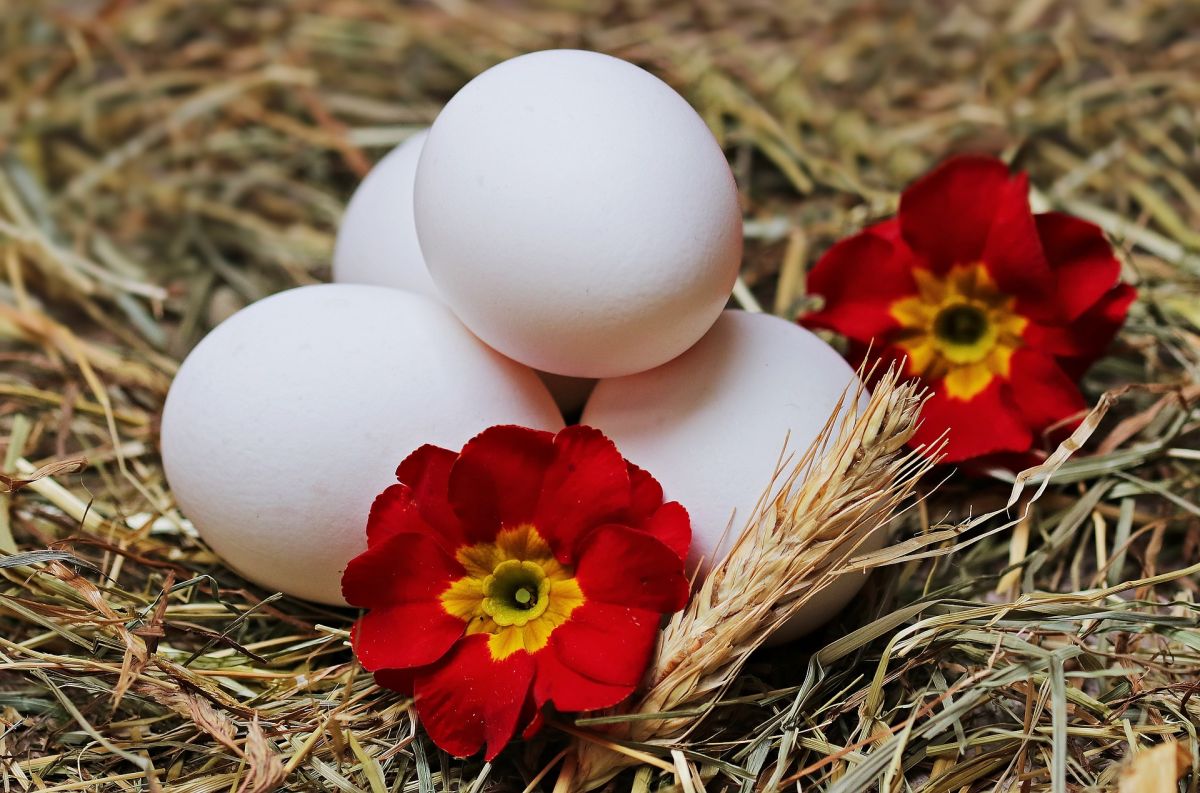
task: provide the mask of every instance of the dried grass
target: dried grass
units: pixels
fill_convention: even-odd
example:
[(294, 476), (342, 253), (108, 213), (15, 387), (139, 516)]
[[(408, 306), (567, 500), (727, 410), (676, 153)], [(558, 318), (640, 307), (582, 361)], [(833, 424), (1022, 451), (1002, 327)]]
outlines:
[[(853, 607), (822, 632), (785, 648), (732, 648), (730, 665), (691, 704), (684, 733), (662, 742), (626, 740), (647, 762), (613, 780), (614, 789), (755, 790), (778, 785), (819, 791), (1108, 790), (1147, 774), (1145, 752), (1173, 740), (1179, 789), (1196, 791), (1200, 714), (1197, 592), (1200, 578), (1200, 321), (1199, 6), (1174, 0), (929, 3), (690, 2), (381, 4), (355, 0), (298, 0), (285, 4), (201, 0), (11, 0), (0, 5), (0, 480), (0, 769), (4, 790), (317, 790), (412, 791), (547, 788), (570, 737), (553, 728), (490, 765), (447, 758), (421, 737), (408, 702), (374, 687), (345, 646), (351, 614), (275, 597), (245, 584), (206, 549), (174, 507), (156, 456), (156, 417), (178, 360), (214, 324), (239, 306), (285, 287), (327, 279), (329, 250), (343, 203), (369, 163), (428, 120), (461, 83), (496, 60), (536, 48), (585, 45), (643, 63), (681, 90), (718, 132), (744, 191), (748, 248), (738, 300), (788, 317), (804, 304), (804, 270), (834, 239), (892, 211), (903, 183), (954, 150), (998, 152), (1032, 174), (1039, 207), (1068, 210), (1102, 225), (1117, 245), (1142, 296), (1111, 355), (1089, 374), (1084, 389), (1109, 410), (1083, 451), (1017, 485), (1009, 477), (922, 479), (918, 503), (891, 526), (901, 539), (882, 568)], [(575, 734), (615, 736), (633, 721), (562, 723)]]

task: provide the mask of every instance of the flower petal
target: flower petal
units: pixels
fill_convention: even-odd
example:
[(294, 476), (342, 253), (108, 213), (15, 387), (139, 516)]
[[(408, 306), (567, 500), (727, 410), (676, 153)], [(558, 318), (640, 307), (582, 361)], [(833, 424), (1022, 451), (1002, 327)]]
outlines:
[(661, 485), (646, 471), (631, 463), (627, 463), (631, 486), (631, 501), (624, 524), (645, 532), (659, 540), (677, 553), (681, 559), (685, 559), (691, 542), (690, 520), (687, 511), (677, 502), (663, 503), (663, 491)]
[(534, 695), (539, 706), (551, 702), (559, 711), (565, 712), (597, 710), (615, 705), (630, 695), (636, 689), (636, 682), (616, 684), (600, 682), (581, 674), (560, 658), (554, 646), (550, 645), (535, 655), (537, 670), (534, 685)]
[(434, 531), (436, 536), (445, 539), (449, 548), (455, 548), (465, 542), (463, 529), (449, 499), (449, 482), (450, 472), (458, 456), (454, 451), (427, 444), (419, 448), (405, 459), (396, 470), (397, 479), (411, 489), (411, 496), (418, 506), (420, 515)]
[(418, 673), (414, 688), (416, 710), (427, 732), (438, 746), (454, 756), (463, 757), (473, 754), (486, 744), (485, 760), (491, 761), (515, 735), (533, 678), (535, 665), (532, 657), (526, 652), (515, 653), (501, 661), (493, 660), (487, 646), (487, 634), (476, 634), (459, 641), (443, 661)]
[(690, 518), (685, 508), (678, 502), (668, 502), (658, 509), (651, 518), (638, 528), (664, 544), (682, 560), (686, 560), (692, 537)]
[(630, 526), (638, 526), (650, 519), (663, 503), (663, 491), (659, 482), (648, 472), (632, 463), (626, 463), (631, 487), (631, 496), (628, 517)]
[(1086, 404), (1074, 381), (1065, 374), (1057, 363), (1049, 355), (1027, 348), (1023, 348), (1014, 353), (1010, 378), (1012, 396), (1027, 424), (1035, 432), (1039, 432), (1059, 422), (1082, 413), (1086, 408)]
[(1032, 434), (1015, 405), (1005, 399), (1002, 379), (994, 378), (990, 385), (969, 401), (950, 398), (941, 383), (936, 384), (933, 393), (922, 409), (921, 422), (910, 444), (915, 447), (934, 443), (943, 432), (948, 430), (943, 462), (954, 463), (997, 452), (1025, 452), (1032, 445)]
[(545, 721), (544, 715), (539, 704), (535, 700), (531, 689), (520, 718), (520, 723), (525, 724), (521, 732), (522, 738), (527, 740), (538, 734), (544, 725)]
[[(630, 692), (641, 680), (658, 636), (662, 616), (652, 611), (589, 601), (574, 611), (570, 620), (557, 628), (551, 637), (549, 646), (535, 656), (539, 663), (535, 694), (539, 702), (552, 701), (561, 709), (593, 709), (612, 705)], [(588, 680), (594, 685), (587, 690), (576, 690), (575, 686), (583, 686)], [(552, 650), (554, 658), (544, 658)]]
[(869, 230), (837, 243), (821, 257), (809, 275), (808, 290), (824, 297), (824, 306), (819, 310), (804, 315), (800, 320), (805, 326), (833, 330), (849, 338), (864, 342), (881, 337), (897, 327), (897, 320), (891, 315), (891, 306), (898, 300), (917, 291), (912, 275), (912, 260), (881, 236)]
[(1056, 357), (1069, 377), (1077, 381), (1095, 361), (1102, 356), (1125, 321), (1130, 306), (1136, 297), (1136, 290), (1128, 284), (1118, 284), (1101, 297), (1093, 306), (1068, 326), (1052, 326), (1030, 323), (1022, 336), (1028, 346)]
[(466, 573), (461, 565), (454, 559), (429, 535), (422, 533), (404, 533), (393, 536), (351, 560), (342, 578), (342, 592), (348, 603), (355, 606), (373, 608), (401, 603), (426, 602), (436, 601), (452, 582)]
[(1101, 229), (1093, 224), (1066, 214), (1056, 212), (1041, 214), (1036, 217), (1037, 232), (1057, 280), (1057, 300), (1061, 314), (1066, 321), (1074, 321), (1091, 308), (1115, 286), (1120, 273), (1120, 265)]
[(892, 217), (876, 223), (866, 228), (863, 232), (877, 237), (891, 244), (903, 246), (906, 252), (911, 256), (911, 251), (908, 251), (907, 245), (902, 238), (900, 225), (898, 217)]
[(548, 432), (514, 426), (497, 426), (485, 430), (466, 444), (450, 472), (449, 481), (450, 499), (464, 527), (468, 539), (471, 543), (492, 541), (501, 528), (512, 528), (532, 521), (542, 487), (543, 477), (554, 456), (553, 435)]
[(1017, 298), (1019, 313), (1037, 317), (1052, 318), (1060, 315), (1060, 308), (1056, 300), (1054, 278), (1042, 248), (1037, 225), (1029, 205), (1027, 175), (1019, 174), (1010, 178), (997, 192), (995, 208), (981, 257), (994, 281), (1002, 292)]
[(382, 669), (374, 672), (374, 678), (377, 685), (410, 697), (412, 696), (416, 676), (422, 669)]
[(1137, 291), (1133, 286), (1122, 283), (1113, 288), (1068, 328), (1073, 342), (1071, 354), (1060, 356), (1060, 364), (1069, 377), (1075, 380), (1080, 379), (1090, 366), (1107, 351), (1118, 332), (1124, 324), (1130, 307), (1136, 299)]
[(675, 551), (650, 535), (624, 526), (609, 524), (596, 529), (581, 544), (575, 575), (586, 600), (650, 610), (661, 613), (670, 613), (683, 608), (687, 601), (690, 587), (680, 558)]
[(631, 486), (628, 465), (614, 444), (598, 430), (584, 426), (571, 426), (555, 435), (553, 461), (546, 470), (543, 487), (533, 524), (550, 545), (559, 561), (565, 564), (572, 564), (578, 542), (597, 525), (621, 519), (631, 505)]
[(370, 609), (356, 624), (352, 633), (352, 646), (363, 667), (370, 671), (385, 669), (404, 669), (422, 666), (436, 662), (463, 635), (466, 625), (464, 621), (447, 613), (437, 601), (398, 604)]
[(911, 248), (926, 258), (938, 273), (956, 264), (968, 264), (981, 261), (998, 205), (1011, 178), (1007, 166), (996, 158), (980, 156), (959, 156), (948, 160), (909, 186), (902, 194), (899, 207), (901, 234)]
[(399, 484), (390, 486), (377, 496), (373, 503), (367, 520), (366, 531), (368, 548), (379, 546), (398, 534), (407, 533), (432, 533), (429, 527), (421, 517), (408, 487), (404, 485)]

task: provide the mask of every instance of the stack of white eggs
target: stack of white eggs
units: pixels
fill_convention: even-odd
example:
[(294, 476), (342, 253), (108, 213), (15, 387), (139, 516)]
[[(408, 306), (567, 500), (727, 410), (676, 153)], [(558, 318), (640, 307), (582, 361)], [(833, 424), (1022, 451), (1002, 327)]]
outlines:
[[(396, 465), (422, 443), (457, 449), (488, 425), (515, 424), (555, 431), (582, 405), (581, 422), (603, 430), (630, 461), (649, 470), (692, 515), (694, 561), (705, 563), (722, 554), (769, 484), (789, 433), (791, 452), (804, 451), (830, 416), (855, 374), (835, 352), (813, 335), (782, 318), (725, 310), (741, 262), (742, 226), (737, 190), (723, 153), (704, 122), (674, 90), (639, 67), (596, 53), (556, 49), (515, 58), (478, 75), (448, 103), (429, 131), (415, 135), (378, 163), (353, 197), (338, 235), (332, 284), (293, 289), (252, 304), (213, 330), (184, 362), (168, 397), (161, 426), (164, 466), (178, 504), (210, 546), (244, 576), (266, 587), (324, 603), (341, 604), (339, 580), (346, 562), (365, 547), (364, 522), (374, 497), (393, 482)], [(788, 635), (813, 627), (846, 603), (863, 579), (855, 574), (809, 605)]]

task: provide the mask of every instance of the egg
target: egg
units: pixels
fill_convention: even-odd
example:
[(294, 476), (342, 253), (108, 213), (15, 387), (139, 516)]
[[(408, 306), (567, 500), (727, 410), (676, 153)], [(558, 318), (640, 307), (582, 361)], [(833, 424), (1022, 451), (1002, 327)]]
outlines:
[(411, 136), (376, 164), (353, 194), (343, 216), (337, 235), (333, 256), (333, 281), (343, 283), (371, 284), (399, 288), (435, 297), (438, 293), (426, 267), (419, 245), (413, 217), (413, 188), (418, 159), (428, 133), (424, 130)]
[(611, 56), (577, 50), (551, 50), (520, 56), (483, 72), (455, 94), (434, 122), (419, 161), (414, 192), (416, 227), (430, 273), (446, 303), (475, 334), (499, 351), (534, 368), (575, 377), (613, 377), (646, 370), (674, 358), (700, 339), (724, 308), (736, 278), (742, 247), (742, 226), (737, 191), (725, 157), (706, 124), (678, 93), (648, 72)]
[[(418, 159), (428, 133), (424, 130), (411, 136), (377, 163), (351, 197), (339, 228), (333, 255), (333, 281), (341, 283), (369, 284), (404, 289), (441, 300), (436, 286), (430, 276), (418, 242), (413, 213), (413, 188)], [(562, 413), (578, 413), (595, 382), (592, 378), (575, 378), (539, 372)]]
[[(857, 375), (838, 353), (809, 331), (777, 317), (731, 310), (724, 312), (706, 336), (684, 354), (659, 368), (625, 377), (600, 380), (585, 407), (581, 421), (606, 433), (631, 462), (651, 472), (662, 483), (667, 498), (678, 501), (689, 511), (694, 536), (689, 563), (708, 571), (713, 561), (724, 557), (770, 484), (785, 444), (794, 464), (820, 434), (845, 392), (859, 387)], [(865, 582), (865, 574), (844, 575), (801, 609), (794, 619), (771, 638), (783, 642), (816, 628), (843, 607)], [(876, 531), (859, 549), (878, 548), (884, 537)], [(850, 396), (841, 410), (849, 410)]]
[(183, 362), (169, 392), (162, 419), (161, 448), (166, 475), (180, 509), (212, 549), (243, 576), (268, 589), (327, 604), (343, 604), (339, 580), (346, 563), (365, 548), (365, 522), (374, 497), (395, 481), (395, 468), (410, 453), (426, 442), (455, 450), (489, 425), (512, 423), (556, 432), (564, 425), (552, 398), (534, 372), (484, 346), (442, 305), (424, 296), (376, 286), (338, 284), (298, 287), (253, 303), (214, 329)]

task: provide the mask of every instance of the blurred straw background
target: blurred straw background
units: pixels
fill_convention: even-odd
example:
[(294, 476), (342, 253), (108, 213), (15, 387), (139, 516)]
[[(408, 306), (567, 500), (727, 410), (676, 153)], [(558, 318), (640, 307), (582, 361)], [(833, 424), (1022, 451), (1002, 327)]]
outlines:
[[(319, 609), (249, 587), (205, 549), (175, 509), (156, 457), (157, 416), (177, 362), (212, 326), (244, 304), (289, 286), (327, 280), (331, 245), (344, 202), (373, 161), (426, 123), (463, 82), (493, 63), (524, 51), (563, 46), (603, 50), (646, 66), (686, 95), (725, 146), (743, 194), (747, 237), (744, 301), (789, 317), (804, 305), (804, 271), (834, 239), (892, 211), (904, 183), (954, 151), (996, 152), (1032, 174), (1038, 208), (1062, 208), (1100, 224), (1112, 237), (1141, 296), (1112, 354), (1088, 375), (1086, 392), (1110, 409), (1084, 451), (1059, 469), (1037, 502), (959, 534), (876, 573), (863, 598), (823, 632), (792, 646), (759, 653), (677, 752), (615, 779), (614, 789), (916, 791), (1021, 790), (1197, 791), (1200, 711), (1200, 431), (1200, 5), (1193, 0), (977, 0), (957, 2), (754, 0), (380, 3), (367, 0), (0, 0), (0, 773), (4, 791), (161, 790), (523, 791), (566, 743), (561, 731), (509, 750), (493, 765), (449, 759), (421, 737), (408, 701), (374, 688), (344, 646), (352, 614)], [(920, 535), (1004, 505), (1010, 484), (950, 479), (896, 526), (903, 536)]]

